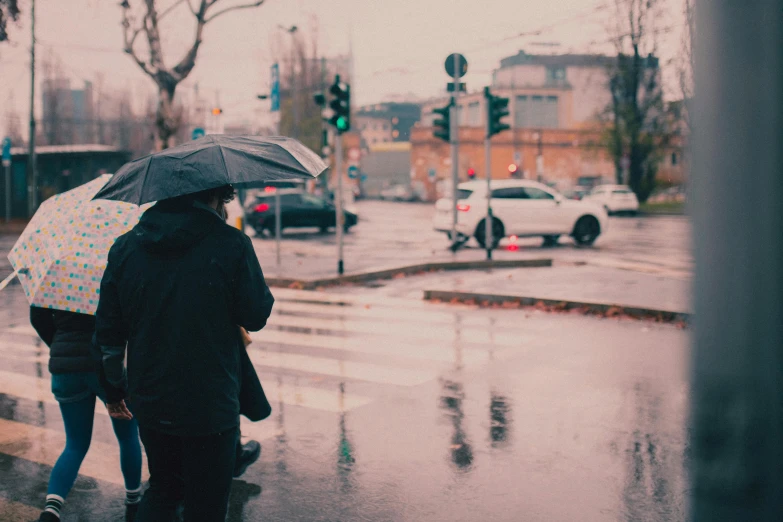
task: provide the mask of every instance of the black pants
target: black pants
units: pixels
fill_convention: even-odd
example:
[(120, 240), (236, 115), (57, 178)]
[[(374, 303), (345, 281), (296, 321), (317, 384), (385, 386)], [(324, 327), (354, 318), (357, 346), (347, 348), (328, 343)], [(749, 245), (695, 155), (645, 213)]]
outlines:
[(196, 437), (174, 436), (140, 426), (139, 431), (147, 456), (150, 474), (149, 489), (145, 492), (136, 518), (136, 522), (169, 522), (175, 519), (176, 510), (181, 503), (184, 507), (184, 522), (223, 522), (226, 516), (239, 434), (239, 426), (210, 436)]

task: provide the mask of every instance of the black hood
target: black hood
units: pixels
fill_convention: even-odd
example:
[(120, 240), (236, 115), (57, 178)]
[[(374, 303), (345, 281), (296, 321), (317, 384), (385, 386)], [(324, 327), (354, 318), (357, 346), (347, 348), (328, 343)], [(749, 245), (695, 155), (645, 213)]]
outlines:
[(187, 251), (199, 242), (216, 227), (224, 223), (217, 215), (207, 210), (194, 207), (190, 205), (171, 205), (160, 202), (145, 212), (140, 221), (134, 228), (134, 232), (139, 238), (143, 247), (151, 252), (162, 253), (174, 253)]

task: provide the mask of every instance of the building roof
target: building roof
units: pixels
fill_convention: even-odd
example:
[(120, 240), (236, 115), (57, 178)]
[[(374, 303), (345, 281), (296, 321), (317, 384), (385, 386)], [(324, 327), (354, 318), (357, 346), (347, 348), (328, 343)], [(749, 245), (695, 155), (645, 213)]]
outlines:
[[(35, 150), (37, 155), (70, 153), (68, 154), (81, 153), (112, 152), (126, 152), (122, 149), (114, 146), (93, 144), (86, 144), (82, 145), (65, 145), (43, 146), (36, 146)], [(29, 151), (27, 147), (13, 147), (11, 150), (12, 155), (26, 155)]]
[(528, 54), (521, 49), (518, 54), (501, 59), (500, 68), (505, 68), (517, 65), (542, 65), (552, 67), (565, 67), (570, 66), (593, 67), (603, 67), (611, 65), (616, 61), (616, 58), (604, 55), (588, 54), (539, 55)]

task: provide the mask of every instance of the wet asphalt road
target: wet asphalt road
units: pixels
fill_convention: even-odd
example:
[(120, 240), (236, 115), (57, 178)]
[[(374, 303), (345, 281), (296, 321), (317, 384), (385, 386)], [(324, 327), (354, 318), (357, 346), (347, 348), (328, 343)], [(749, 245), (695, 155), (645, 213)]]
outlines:
[[(414, 299), (379, 297), (369, 288), (346, 295), (276, 289), (276, 313), (249, 349), (275, 409), (269, 421), (243, 425), (243, 433), (262, 442), (262, 457), (233, 487), (229, 521), (676, 521), (685, 519), (686, 463), (687, 333), (672, 326), (515, 310), (482, 310), (425, 303)], [(18, 285), (0, 294), (0, 521), (34, 520), (43, 501), (49, 471), (63, 445), (61, 417), (49, 390), (46, 348), (36, 341), (27, 321), (27, 307)], [(123, 508), (117, 449), (105, 411), (98, 408), (93, 444), (63, 513), (63, 521), (121, 521)]]
[[(520, 239), (513, 250), (509, 248), (510, 243), (504, 239), (494, 257), (498, 259), (511, 259), (539, 257), (553, 258), (557, 262), (587, 262), (595, 266), (654, 273), (669, 277), (688, 278), (694, 268), (690, 249), (690, 223), (686, 216), (658, 216), (654, 217), (611, 217), (608, 231), (601, 235), (592, 248), (577, 248), (569, 237), (561, 237), (558, 247), (543, 249), (541, 237)], [(359, 224), (345, 235), (345, 269), (347, 273), (387, 267), (421, 263), (432, 261), (485, 259), (485, 254), (473, 240), (454, 256), (447, 249), (449, 242), (444, 234), (432, 230), (433, 204), (383, 202), (367, 200), (357, 202), (352, 209), (359, 215)], [(276, 267), (275, 240), (255, 238), (253, 243), (266, 274), (290, 277), (313, 278), (336, 276), (336, 246), (334, 233), (320, 234), (317, 229), (288, 229), (283, 232), (281, 266)], [(230, 209), (232, 218), (239, 215), (239, 207), (235, 202)], [(256, 234), (247, 226), (246, 232), (252, 237)]]

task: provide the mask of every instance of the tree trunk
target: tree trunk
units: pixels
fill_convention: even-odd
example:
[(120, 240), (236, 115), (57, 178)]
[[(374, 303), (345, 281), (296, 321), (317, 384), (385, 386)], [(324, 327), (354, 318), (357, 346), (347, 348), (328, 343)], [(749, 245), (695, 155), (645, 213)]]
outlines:
[(176, 133), (178, 128), (177, 116), (175, 113), (173, 100), (176, 88), (176, 84), (171, 85), (159, 85), (159, 99), (156, 114), (156, 127), (157, 133), (156, 146), (156, 150), (163, 150), (173, 145), (172, 140)]

